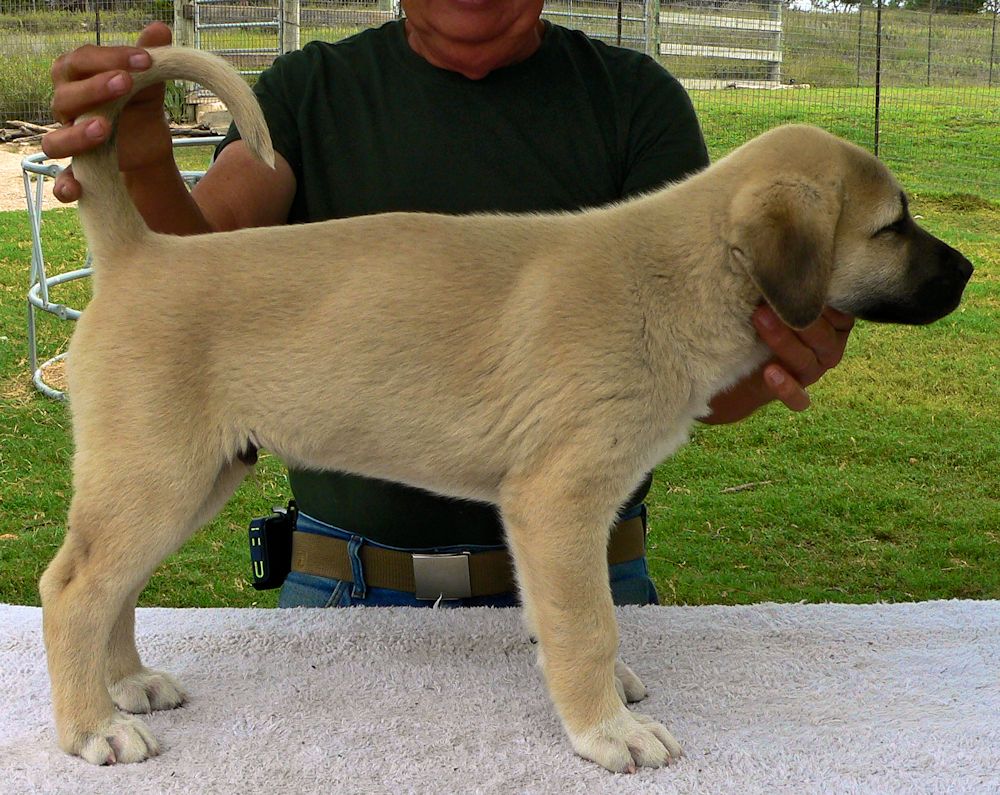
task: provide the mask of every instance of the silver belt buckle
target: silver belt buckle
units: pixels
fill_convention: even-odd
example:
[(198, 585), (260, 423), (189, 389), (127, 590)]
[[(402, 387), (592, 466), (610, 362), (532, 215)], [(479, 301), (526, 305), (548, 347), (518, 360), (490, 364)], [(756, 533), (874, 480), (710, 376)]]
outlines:
[(451, 554), (412, 554), (416, 598), (423, 600), (436, 600), (440, 598), (446, 600), (467, 598), (472, 597), (469, 560), (470, 552)]

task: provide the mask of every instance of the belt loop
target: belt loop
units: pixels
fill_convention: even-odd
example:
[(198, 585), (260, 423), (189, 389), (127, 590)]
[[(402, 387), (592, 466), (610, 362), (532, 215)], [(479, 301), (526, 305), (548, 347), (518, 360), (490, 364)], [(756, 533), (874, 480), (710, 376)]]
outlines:
[(366, 595), (366, 584), (364, 578), (363, 568), (359, 553), (360, 549), (363, 545), (364, 539), (356, 535), (352, 535), (348, 545), (348, 555), (352, 569), (353, 579), (353, 585), (351, 594), (352, 598), (363, 599)]
[(640, 505), (640, 517), (642, 522), (644, 539), (648, 534), (648, 509), (646, 503), (642, 502)]

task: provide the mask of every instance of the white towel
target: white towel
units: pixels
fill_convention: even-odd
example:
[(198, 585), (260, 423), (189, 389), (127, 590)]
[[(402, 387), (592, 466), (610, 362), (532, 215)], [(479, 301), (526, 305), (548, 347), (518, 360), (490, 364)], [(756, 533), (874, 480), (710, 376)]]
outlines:
[(622, 656), (643, 679), (651, 695), (635, 708), (664, 722), (686, 750), (686, 758), (669, 768), (615, 776), (573, 755), (550, 704), (516, 610), (432, 610), (384, 608), (336, 610), (141, 609), (138, 614), (139, 645), (147, 664), (179, 676), (191, 699), (185, 707), (144, 717), (164, 748), (160, 756), (143, 763), (97, 768), (61, 753), (55, 743), (38, 608), (0, 606), (0, 792), (7, 793), (432, 793), (948, 793), (1000, 793), (1000, 602), (950, 601), (892, 605), (761, 605), (746, 607), (620, 608)]

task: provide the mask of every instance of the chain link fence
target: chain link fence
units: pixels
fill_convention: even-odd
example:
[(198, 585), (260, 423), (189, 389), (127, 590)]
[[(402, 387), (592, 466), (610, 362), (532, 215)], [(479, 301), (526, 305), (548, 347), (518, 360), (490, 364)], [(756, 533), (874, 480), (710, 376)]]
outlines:
[[(545, 16), (558, 24), (581, 29), (602, 40), (650, 53), (684, 82), (697, 108), (714, 158), (755, 135), (783, 122), (813, 122), (874, 151), (896, 170), (911, 190), (972, 193), (1000, 201), (1000, 0), (880, 0), (794, 0), (790, 3), (770, 0), (563, 0), (546, 4)], [(48, 121), (49, 68), (56, 55), (86, 43), (131, 43), (145, 24), (158, 19), (172, 25), (176, 42), (224, 53), (250, 79), (281, 53), (315, 39), (336, 40), (400, 16), (396, 0), (0, 0), (0, 120)]]
[(698, 109), (714, 154), (719, 154), (762, 131), (782, 122), (816, 123), (875, 152), (893, 168), (911, 190), (978, 193), (993, 199), (1000, 198), (1000, 43), (999, 0), (904, 0), (904, 7), (876, 4), (829, 4), (819, 9), (814, 0), (806, 8), (762, 0), (743, 2), (685, 0), (660, 6), (659, 51), (663, 64), (686, 84)]

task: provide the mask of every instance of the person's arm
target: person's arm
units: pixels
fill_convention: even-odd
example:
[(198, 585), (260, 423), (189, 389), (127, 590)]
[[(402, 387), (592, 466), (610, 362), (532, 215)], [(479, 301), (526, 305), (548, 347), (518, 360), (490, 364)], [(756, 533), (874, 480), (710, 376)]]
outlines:
[[(170, 132), (163, 111), (163, 85), (148, 88), (132, 98), (119, 117), (117, 142), (120, 171), (138, 210), (153, 231), (182, 235), (285, 223), (295, 189), (295, 177), (287, 162), (278, 154), (274, 170), (255, 160), (240, 141), (226, 148), (193, 192), (188, 191), (174, 161)], [(52, 107), (55, 117), (64, 126), (43, 137), (42, 150), (51, 158), (69, 157), (104, 143), (111, 130), (105, 119), (94, 119), (86, 124), (73, 124), (78, 116), (130, 90), (132, 72), (148, 68), (150, 58), (143, 48), (171, 44), (171, 30), (159, 22), (143, 30), (136, 47), (82, 47), (56, 59), (51, 72), (54, 88)], [(66, 203), (78, 199), (82, 190), (69, 167), (60, 174), (53, 189), (57, 199)]]
[(205, 175), (194, 188), (191, 194), (212, 230), (225, 231), (243, 228), (286, 224), (296, 188), (296, 179), (289, 164), (280, 153), (275, 152), (275, 166), (273, 170), (255, 158), (243, 141), (237, 140), (225, 147)]

